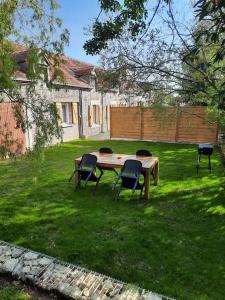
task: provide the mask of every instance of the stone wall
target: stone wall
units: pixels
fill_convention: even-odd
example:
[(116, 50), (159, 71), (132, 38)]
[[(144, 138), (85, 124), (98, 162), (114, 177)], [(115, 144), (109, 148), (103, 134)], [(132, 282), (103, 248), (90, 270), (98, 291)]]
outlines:
[(6, 272), (24, 281), (30, 282), (36, 286), (49, 291), (55, 291), (70, 299), (85, 300), (159, 300), (172, 300), (172, 299), (134, 286), (130, 286), (122, 282), (101, 274), (67, 263), (58, 260), (52, 257), (39, 253), (1, 241), (0, 242), (0, 272)]

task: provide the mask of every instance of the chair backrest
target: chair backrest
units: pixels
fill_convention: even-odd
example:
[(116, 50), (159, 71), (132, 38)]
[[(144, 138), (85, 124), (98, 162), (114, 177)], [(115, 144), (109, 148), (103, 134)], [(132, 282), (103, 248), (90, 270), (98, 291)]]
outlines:
[(140, 161), (131, 159), (127, 159), (129, 160), (126, 160), (124, 164), (122, 169), (122, 173), (125, 173), (133, 175), (140, 175), (142, 171), (142, 163)]
[(107, 147), (103, 147), (99, 149), (99, 152), (102, 153), (112, 154), (113, 152), (111, 148)]
[(97, 163), (97, 157), (95, 155), (89, 154), (83, 154), (81, 161), (79, 165), (79, 166), (81, 169), (84, 168), (95, 168)]
[(138, 156), (151, 157), (152, 155), (152, 153), (150, 151), (142, 149), (136, 151), (136, 156)]

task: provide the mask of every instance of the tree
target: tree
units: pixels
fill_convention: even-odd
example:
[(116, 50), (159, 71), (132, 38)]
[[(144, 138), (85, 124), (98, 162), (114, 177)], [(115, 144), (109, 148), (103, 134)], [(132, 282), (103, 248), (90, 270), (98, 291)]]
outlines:
[[(137, 1), (133, 0), (120, 2), (112, 0), (100, 0), (101, 12), (92, 26), (92, 38), (85, 43), (84, 47), (87, 53), (91, 54), (102, 53), (103, 63), (114, 72), (126, 69), (131, 82), (147, 81), (149, 89), (163, 91), (168, 95), (172, 93), (176, 99), (179, 95), (182, 102), (184, 97), (192, 103), (201, 97), (203, 101), (212, 109), (224, 117), (225, 104), (224, 65), (223, 61), (225, 54), (224, 46), (225, 42), (225, 2), (221, 0), (199, 0), (194, 4), (195, 23), (191, 26), (180, 21), (174, 12), (172, 1), (158, 0), (154, 8), (150, 9), (147, 1)], [(161, 16), (164, 26), (163, 30), (167, 36), (162, 38), (162, 30), (156, 24)], [(202, 26), (207, 21), (208, 26)], [(100, 16), (105, 13), (101, 21)], [(205, 49), (210, 49), (206, 53)]]
[[(148, 29), (151, 25), (161, 6), (164, 4), (171, 6), (172, 0), (158, 0), (152, 14), (148, 9), (148, 0), (130, 0), (121, 2), (116, 0), (99, 0), (100, 6), (100, 13), (92, 25), (92, 38), (83, 45), (88, 54), (99, 54), (101, 50), (105, 49), (110, 41), (120, 38), (125, 28), (131, 33), (131, 37), (135, 40), (139, 34)], [(194, 5), (196, 15), (200, 21), (206, 20), (211, 22), (211, 27), (206, 30), (201, 32), (200, 36), (205, 35), (207, 39), (213, 43), (216, 42), (220, 44), (220, 49), (218, 49), (216, 59), (219, 60), (225, 56), (224, 44), (225, 46), (225, 36), (221, 40), (221, 35), (225, 34), (225, 2), (222, 0), (198, 0)], [(105, 12), (106, 18), (100, 21), (100, 16)]]
[[(135, 0), (123, 1), (123, 4), (116, 0), (99, 0), (100, 6), (100, 12), (98, 16), (94, 22), (92, 26), (92, 31), (93, 37), (84, 44), (84, 48), (88, 54), (99, 54), (101, 50), (105, 49), (110, 41), (120, 38), (123, 33), (125, 27), (127, 27), (129, 32), (130, 32), (131, 38), (135, 40), (138, 35), (149, 27), (160, 6), (162, 2), (169, 3), (170, 0), (158, 0), (152, 18), (148, 21), (148, 11), (147, 6), (148, 0)], [(107, 16), (106, 20), (100, 21), (100, 17), (102, 13), (105, 13)]]
[[(43, 59), (47, 59), (50, 63), (54, 71), (53, 78), (60, 77), (60, 73), (59, 69), (60, 63), (60, 56), (63, 52), (64, 46), (69, 42), (69, 33), (66, 29), (62, 29), (62, 21), (56, 17), (56, 11), (59, 7), (56, 0), (2, 0), (0, 3), (0, 92), (1, 101), (7, 99), (13, 103), (16, 103), (15, 110), (18, 125), (24, 129), (29, 126), (34, 126), (37, 128), (36, 133), (36, 145), (42, 145), (50, 137), (58, 132), (56, 124), (57, 114), (54, 105), (46, 101), (45, 97), (38, 92), (37, 85), (48, 84), (46, 73), (46, 65), (42, 63)], [(17, 70), (17, 63), (15, 53), (17, 43), (22, 44), (24, 49), (28, 54), (27, 65), (26, 63), (28, 85), (22, 87), (15, 79), (15, 73)], [(24, 109), (29, 109), (33, 115), (29, 123), (25, 117)]]
[(225, 2), (222, 0), (212, 0), (214, 1), (206, 0), (200, 0), (195, 3), (195, 11), (199, 21), (206, 21), (211, 25), (204, 29), (206, 30), (201, 30), (196, 38), (197, 39), (204, 37), (206, 41), (212, 44), (217, 44), (217, 50), (215, 51), (214, 62), (223, 60), (225, 56)]

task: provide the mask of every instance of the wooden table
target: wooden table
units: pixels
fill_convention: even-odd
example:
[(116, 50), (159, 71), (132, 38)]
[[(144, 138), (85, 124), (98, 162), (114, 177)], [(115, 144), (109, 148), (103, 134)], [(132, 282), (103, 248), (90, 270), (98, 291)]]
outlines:
[[(142, 165), (143, 172), (145, 172), (145, 190), (144, 197), (145, 199), (149, 199), (150, 179), (151, 171), (155, 172), (154, 173), (154, 185), (158, 186), (159, 178), (159, 159), (156, 157), (145, 157), (133, 155), (121, 154), (108, 154), (96, 152), (93, 152), (89, 154), (92, 154), (96, 156), (97, 156), (97, 166), (101, 167), (120, 168), (124, 165), (124, 162), (128, 159), (133, 159), (141, 161)], [(80, 158), (75, 159), (75, 167), (77, 167), (78, 166), (80, 162), (82, 157), (78, 157)], [(75, 175), (75, 177), (76, 182), (78, 178)]]

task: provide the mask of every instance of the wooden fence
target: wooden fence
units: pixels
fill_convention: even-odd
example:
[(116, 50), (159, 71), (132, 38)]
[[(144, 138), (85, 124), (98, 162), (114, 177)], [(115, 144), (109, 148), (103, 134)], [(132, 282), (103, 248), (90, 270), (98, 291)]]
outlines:
[(146, 140), (174, 142), (201, 143), (217, 143), (218, 129), (218, 124), (214, 122), (210, 122), (207, 118), (207, 111), (205, 107), (183, 107), (175, 108), (177, 107), (155, 108), (131, 107), (111, 107), (110, 112), (110, 134), (111, 138), (125, 139)]
[(19, 128), (17, 128), (16, 117), (15, 119), (14, 110), (14, 105), (11, 103), (0, 103), (0, 148), (2, 155), (4, 150), (12, 152), (15, 153), (22, 153), (24, 152), (25, 142), (25, 135), (23, 131)]

